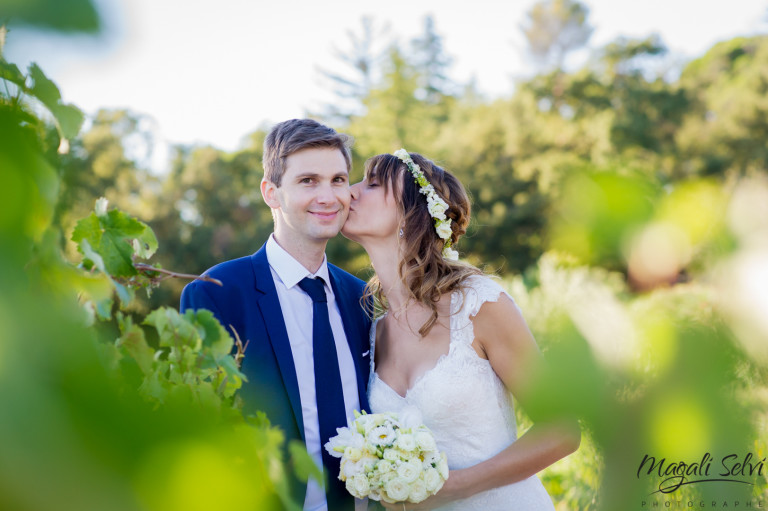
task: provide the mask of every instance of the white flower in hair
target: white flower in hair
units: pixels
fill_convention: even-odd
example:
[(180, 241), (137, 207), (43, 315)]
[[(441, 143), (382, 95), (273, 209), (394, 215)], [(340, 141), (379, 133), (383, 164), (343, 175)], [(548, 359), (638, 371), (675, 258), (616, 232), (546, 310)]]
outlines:
[(459, 259), (459, 255), (457, 251), (449, 247), (445, 247), (443, 250), (443, 256), (444, 258), (449, 260), (456, 261)]
[(426, 196), (428, 209), (430, 215), (435, 221), (435, 229), (439, 238), (445, 240), (443, 251), (444, 258), (453, 261), (458, 260), (458, 251), (451, 249), (452, 243), (450, 239), (452, 234), (451, 221), (445, 214), (449, 206), (437, 193), (433, 186), (425, 177), (418, 164), (415, 163), (408, 152), (403, 147), (392, 154), (405, 163), (413, 177), (415, 182), (419, 185), (419, 192)]
[(450, 219), (445, 221), (438, 221), (436, 227), (436, 231), (438, 235), (441, 239), (446, 239), (446, 240), (450, 238), (451, 234)]

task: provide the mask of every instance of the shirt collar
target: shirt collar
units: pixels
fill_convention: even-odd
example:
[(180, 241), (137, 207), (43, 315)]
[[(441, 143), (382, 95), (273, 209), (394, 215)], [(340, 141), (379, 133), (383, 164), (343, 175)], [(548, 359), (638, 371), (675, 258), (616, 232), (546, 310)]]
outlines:
[(317, 271), (313, 274), (310, 272), (280, 245), (275, 241), (273, 232), (267, 241), (266, 246), (267, 259), (270, 265), (287, 288), (290, 289), (301, 281), (304, 277), (319, 277), (324, 280), (326, 288), (330, 289), (330, 285), (329, 274), (326, 255), (324, 254), (322, 263)]

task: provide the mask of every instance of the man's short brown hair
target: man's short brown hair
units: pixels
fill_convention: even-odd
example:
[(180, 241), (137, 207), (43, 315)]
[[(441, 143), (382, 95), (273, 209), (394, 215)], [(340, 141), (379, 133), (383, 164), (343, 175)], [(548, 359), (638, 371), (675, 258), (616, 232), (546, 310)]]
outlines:
[(339, 132), (312, 119), (292, 119), (277, 124), (271, 129), (264, 142), (263, 156), (264, 178), (279, 187), (285, 171), (285, 161), (288, 156), (303, 149), (310, 148), (323, 148), (327, 147), (340, 149), (347, 166), (347, 171), (351, 172), (351, 151), (352, 137)]

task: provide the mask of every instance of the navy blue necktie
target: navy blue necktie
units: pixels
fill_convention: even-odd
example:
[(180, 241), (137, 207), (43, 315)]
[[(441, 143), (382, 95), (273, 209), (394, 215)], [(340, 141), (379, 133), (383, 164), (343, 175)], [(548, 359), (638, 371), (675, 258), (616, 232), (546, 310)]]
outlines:
[(329, 483), (326, 488), (326, 495), (329, 511), (354, 509), (354, 500), (346, 490), (344, 483), (339, 480), (340, 460), (329, 455), (323, 446), (329, 439), (337, 434), (336, 428), (347, 426), (347, 421), (336, 347), (329, 319), (326, 293), (324, 287), (324, 282), (321, 278), (313, 279), (308, 277), (299, 282), (299, 287), (311, 297), (313, 304), (313, 352), (316, 396), (319, 424), (322, 459), (328, 473)]

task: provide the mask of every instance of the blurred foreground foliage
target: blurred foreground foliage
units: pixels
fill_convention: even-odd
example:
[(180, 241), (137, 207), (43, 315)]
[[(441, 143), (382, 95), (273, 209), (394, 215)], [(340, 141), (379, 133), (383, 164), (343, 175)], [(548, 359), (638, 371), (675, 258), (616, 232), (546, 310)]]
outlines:
[(307, 452), (290, 445), (291, 469), (283, 436), (264, 416), (244, 417), (235, 393), (243, 381), (237, 365), (243, 346), (232, 355), (234, 340), (207, 310), (182, 314), (169, 307), (157, 308), (145, 316), (125, 313), (135, 300), (136, 290), (156, 288), (165, 273), (140, 261), (152, 257), (159, 245), (153, 231), (145, 224), (118, 210), (108, 210), (106, 200), (96, 202), (96, 211), (78, 222), (72, 236), (81, 254), (82, 264), (76, 267), (62, 256), (63, 233), (56, 222), (65, 156), (59, 153), (78, 132), (84, 116), (75, 106), (62, 104), (59, 90), (34, 63), (26, 74), (0, 57), (0, 77), (4, 86), (0, 96), (0, 166), (5, 183), (0, 194), (3, 206), (0, 212), (0, 367), (0, 508), (11, 510), (120, 510), (301, 509), (291, 498), (289, 487), (296, 474), (319, 476)]
[[(762, 36), (721, 42), (670, 81), (648, 69), (667, 50), (658, 38), (617, 40), (596, 52), (588, 65), (571, 73), (559, 69), (520, 82), (509, 98), (487, 101), (471, 87), (447, 83), (445, 67), (423, 72), (422, 57), (394, 48), (381, 59), (380, 73), (367, 74), (355, 109), (333, 113), (338, 126), (356, 136), (354, 182), (366, 157), (403, 146), (433, 158), (458, 175), (473, 195), (474, 223), (459, 248), (464, 257), (502, 275), (550, 361), (533, 415), (568, 409), (581, 417), (586, 436), (578, 452), (541, 473), (559, 510), (639, 508), (642, 501), (742, 502), (767, 493), (765, 471), (747, 489), (726, 483), (684, 486), (669, 496), (655, 494), (659, 479), (636, 472), (644, 454), (692, 464), (708, 452), (716, 459), (734, 453), (768, 457), (768, 135), (768, 38)], [(0, 332), (0, 440), (0, 507), (4, 509), (267, 509), (286, 505), (288, 472), (280, 434), (260, 420), (241, 417), (235, 393), (239, 376), (228, 333), (207, 316), (181, 316), (166, 305), (177, 302), (182, 280), (155, 285), (162, 274), (136, 265), (151, 256), (160, 266), (198, 273), (219, 261), (255, 252), (272, 230), (271, 215), (259, 198), (261, 148), (266, 128), (251, 133), (240, 150), (231, 153), (204, 146), (178, 147), (167, 175), (150, 173), (151, 122), (132, 112), (102, 110), (80, 134), (81, 116), (36, 66), (24, 73), (2, 59), (0, 76), (9, 88), (0, 93), (0, 167), (6, 180), (0, 191)], [(369, 261), (358, 247), (339, 239), (328, 245), (329, 260), (362, 273)], [(439, 38), (426, 34), (431, 62), (442, 62)], [(102, 194), (119, 209), (91, 208)], [(175, 346), (167, 340), (179, 334), (187, 341)], [(153, 288), (150, 299), (136, 289)], [(79, 270), (65, 260), (83, 260)]]

